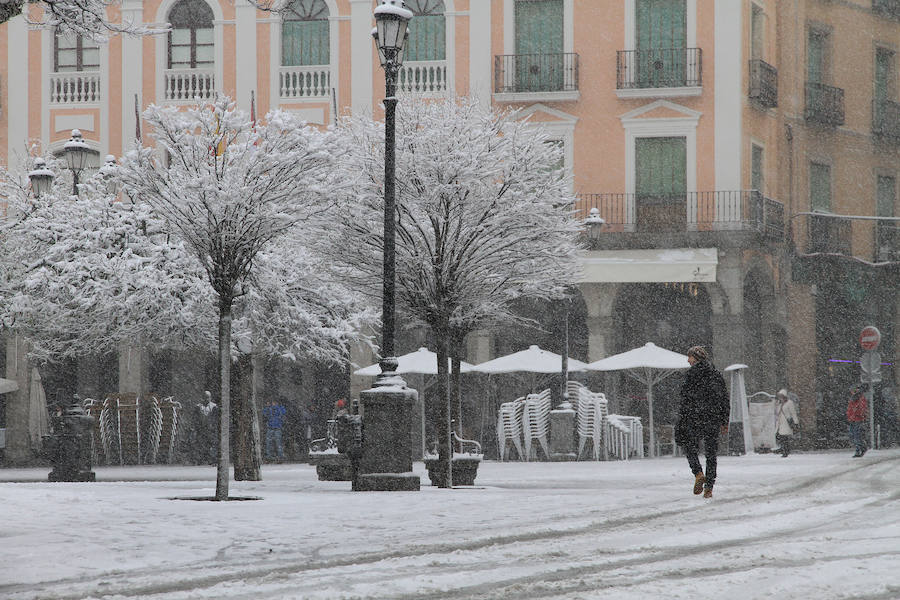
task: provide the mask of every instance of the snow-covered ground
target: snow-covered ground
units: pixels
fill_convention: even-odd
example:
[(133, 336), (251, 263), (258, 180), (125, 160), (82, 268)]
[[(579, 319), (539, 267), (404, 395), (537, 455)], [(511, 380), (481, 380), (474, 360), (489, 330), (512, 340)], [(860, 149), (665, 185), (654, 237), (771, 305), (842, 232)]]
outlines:
[(900, 598), (900, 449), (894, 448), (851, 459), (849, 451), (721, 458), (715, 497), (709, 501), (691, 494), (692, 479), (684, 459), (668, 457), (620, 462), (538, 463), (485, 463), (480, 468), (475, 489), (432, 489), (421, 465), (422, 491), (405, 493), (352, 493), (347, 482), (318, 482), (313, 467), (302, 465), (265, 466), (263, 483), (232, 482), (232, 494), (262, 497), (256, 501), (218, 503), (171, 499), (177, 497), (212, 495), (215, 476), (213, 467), (96, 467), (98, 483), (43, 483), (47, 470), (0, 470), (0, 596), (3, 600), (112, 598), (221, 599), (457, 598), (652, 599), (859, 598), (889, 600)]

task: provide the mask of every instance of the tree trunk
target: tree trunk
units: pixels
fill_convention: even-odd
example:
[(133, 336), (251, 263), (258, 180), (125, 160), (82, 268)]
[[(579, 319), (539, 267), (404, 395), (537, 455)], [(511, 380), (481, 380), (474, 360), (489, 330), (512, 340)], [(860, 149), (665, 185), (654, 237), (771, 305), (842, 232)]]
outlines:
[(232, 299), (220, 297), (219, 308), (219, 356), (220, 378), (220, 417), (216, 491), (215, 496), (216, 501), (227, 501), (229, 496), (230, 424), (230, 381), (231, 359), (230, 355), (231, 335), (231, 319)]
[(239, 481), (261, 481), (259, 431), (254, 389), (254, 367), (251, 355), (244, 355), (238, 361), (235, 382), (238, 391), (235, 395), (232, 410), (235, 439), (233, 458), (234, 464), (234, 480)]
[(450, 395), (452, 411), (451, 418), (455, 425), (454, 429), (459, 437), (462, 438), (462, 411), (461, 388), (460, 367), (462, 342), (461, 337), (455, 334), (451, 336), (450, 349), (451, 366), (450, 385)]
[(446, 476), (443, 481), (439, 482), (438, 487), (445, 488), (452, 488), (452, 455), (451, 438), (449, 381), (448, 362), (448, 336), (445, 331), (435, 331), (438, 342), (436, 351), (437, 357), (437, 379), (436, 392), (438, 408), (437, 432), (438, 442), (438, 457), (441, 470)]

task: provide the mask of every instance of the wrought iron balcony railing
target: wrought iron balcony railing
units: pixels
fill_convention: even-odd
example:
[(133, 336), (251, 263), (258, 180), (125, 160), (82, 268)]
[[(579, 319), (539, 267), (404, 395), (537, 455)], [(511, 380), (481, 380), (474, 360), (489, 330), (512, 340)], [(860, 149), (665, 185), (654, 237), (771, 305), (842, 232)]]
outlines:
[(875, 13), (882, 16), (894, 19), (900, 19), (900, 0), (872, 0), (872, 8)]
[(317, 66), (282, 66), (279, 70), (279, 82), (280, 98), (287, 101), (301, 99), (321, 99), (330, 97), (331, 88), (330, 77), (330, 68), (327, 64)]
[(761, 105), (768, 108), (777, 106), (777, 98), (778, 94), (777, 81), (777, 69), (762, 60), (756, 59), (749, 62), (749, 97), (755, 100)]
[(698, 48), (671, 48), (667, 49), (637, 50), (617, 51), (617, 89), (642, 89), (653, 88), (698, 87), (702, 86), (702, 50)]
[(75, 104), (96, 103), (100, 101), (100, 72), (58, 72), (50, 74), (50, 103), (55, 105), (62, 104)]
[(876, 223), (875, 232), (875, 258), (876, 262), (894, 261), (900, 261), (900, 222), (895, 221), (893, 222), (880, 222)]
[(204, 100), (214, 98), (216, 91), (214, 77), (214, 71), (210, 69), (169, 69), (164, 72), (165, 85), (164, 96), (165, 101), (193, 101), (198, 98)]
[(554, 53), (552, 54), (524, 54), (495, 56), (495, 64), (494, 73), (495, 77), (494, 88), (495, 93), (569, 92), (578, 91), (579, 81), (579, 55), (575, 53)]
[(877, 135), (892, 138), (900, 142), (900, 103), (888, 100), (873, 100), (873, 132)]
[(829, 216), (810, 215), (808, 222), (808, 235), (807, 252), (812, 253), (833, 253), (851, 255), (852, 242), (851, 237), (852, 229), (850, 220)]
[(783, 239), (785, 222), (783, 203), (762, 196), (756, 190), (738, 190), (734, 191), (719, 191), (691, 192), (669, 195), (648, 195), (632, 193), (611, 193), (579, 194), (576, 208), (581, 219), (591, 214), (591, 209), (597, 209), (597, 216), (603, 219), (608, 230), (627, 232), (633, 231), (650, 233), (707, 230), (723, 230), (756, 231), (768, 238), (779, 241)]
[(844, 89), (813, 82), (806, 82), (805, 118), (809, 121), (835, 126), (844, 125)]

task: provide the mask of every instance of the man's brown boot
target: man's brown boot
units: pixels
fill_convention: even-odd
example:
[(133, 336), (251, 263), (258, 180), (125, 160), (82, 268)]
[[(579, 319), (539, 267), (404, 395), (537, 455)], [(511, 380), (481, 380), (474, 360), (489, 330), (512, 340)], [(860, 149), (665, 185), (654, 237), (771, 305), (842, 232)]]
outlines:
[(704, 498), (712, 498), (712, 488), (707, 486), (704, 490), (703, 495)]
[(703, 492), (703, 489), (706, 479), (703, 473), (702, 472), (695, 474), (695, 481), (693, 489), (693, 494), (698, 495)]

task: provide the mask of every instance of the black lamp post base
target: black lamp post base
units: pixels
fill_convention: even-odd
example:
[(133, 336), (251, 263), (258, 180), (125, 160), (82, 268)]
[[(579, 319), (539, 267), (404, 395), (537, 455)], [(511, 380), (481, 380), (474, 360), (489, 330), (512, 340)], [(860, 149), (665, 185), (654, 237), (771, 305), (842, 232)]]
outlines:
[(403, 379), (390, 371), (382, 374), (371, 389), (360, 392), (360, 413), (362, 421), (362, 448), (358, 470), (352, 487), (356, 491), (418, 491), (420, 487), (420, 477), (412, 472), (412, 414), (418, 395), (415, 389), (407, 388)]

